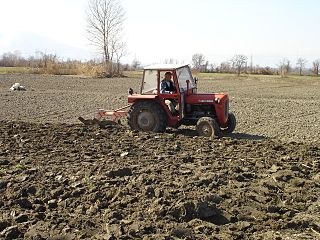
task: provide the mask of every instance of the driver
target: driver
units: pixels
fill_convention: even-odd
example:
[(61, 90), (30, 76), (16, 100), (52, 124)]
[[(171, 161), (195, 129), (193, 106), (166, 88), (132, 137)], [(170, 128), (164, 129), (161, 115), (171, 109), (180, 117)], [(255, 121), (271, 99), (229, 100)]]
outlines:
[[(172, 73), (170, 72), (166, 72), (165, 74), (165, 78), (161, 81), (160, 92), (162, 94), (172, 94), (176, 93), (176, 88), (172, 80)], [(165, 101), (165, 105), (166, 104), (173, 115), (177, 115), (178, 112), (176, 108), (177, 107), (177, 103), (176, 100), (172, 99), (166, 99)]]
[(165, 73), (165, 77), (161, 82), (161, 88), (160, 93), (163, 94), (169, 94), (176, 93), (176, 87), (175, 87), (173, 82), (172, 79), (172, 74), (171, 72), (167, 72)]

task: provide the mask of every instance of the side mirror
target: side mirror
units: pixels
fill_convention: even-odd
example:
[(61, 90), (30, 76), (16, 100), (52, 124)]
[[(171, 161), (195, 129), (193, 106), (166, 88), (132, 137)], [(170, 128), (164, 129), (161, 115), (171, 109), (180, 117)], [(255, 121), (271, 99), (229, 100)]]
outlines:
[(190, 80), (186, 80), (187, 88), (187, 92), (186, 90), (188, 96), (189, 92), (189, 88)]
[(128, 89), (128, 94), (131, 95), (133, 94), (133, 89), (131, 88)]
[(194, 77), (194, 81), (196, 85), (197, 84), (198, 78), (196, 77)]

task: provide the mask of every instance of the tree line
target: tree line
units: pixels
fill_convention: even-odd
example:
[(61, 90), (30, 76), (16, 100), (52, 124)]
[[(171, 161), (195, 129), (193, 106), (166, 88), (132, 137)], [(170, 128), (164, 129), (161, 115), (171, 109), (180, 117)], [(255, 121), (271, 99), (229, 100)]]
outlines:
[[(135, 57), (131, 64), (122, 64), (119, 62), (113, 63), (109, 62), (107, 70), (103, 59), (96, 59), (88, 61), (73, 60), (71, 59), (64, 60), (60, 58), (55, 54), (49, 54), (39, 51), (35, 52), (35, 54), (24, 58), (19, 51), (3, 53), (0, 57), (0, 67), (23, 67), (32, 69), (32, 73), (66, 74), (86, 74), (94, 76), (107, 77), (111, 77), (115, 75), (122, 75), (123, 71), (138, 70), (142, 68), (141, 62)], [(221, 62), (220, 64), (213, 64), (206, 60), (204, 54), (193, 54), (191, 63), (192, 69), (199, 72), (216, 73), (234, 73), (238, 75), (243, 73), (247, 74), (268, 75), (278, 75), (285, 76), (291, 73), (302, 75), (306, 74), (307, 71), (315, 76), (319, 76), (320, 59), (314, 60), (311, 68), (306, 68), (307, 60), (303, 58), (298, 58), (295, 65), (289, 60), (285, 58), (280, 61), (277, 67), (264, 67), (257, 65), (253, 65), (252, 62), (248, 63), (248, 57), (244, 55), (235, 55), (228, 61)], [(178, 63), (178, 61), (171, 59), (166, 59), (163, 63)], [(114, 72), (113, 75), (109, 74), (111, 63)]]
[[(102, 58), (93, 59), (88, 61), (83, 61), (72, 59), (63, 59), (55, 54), (46, 53), (44, 52), (38, 51), (31, 55), (26, 57), (23, 57), (20, 51), (17, 50), (13, 52), (7, 52), (0, 55), (0, 67), (16, 67), (27, 68), (22, 72), (36, 73), (42, 74), (73, 75), (81, 74), (99, 77), (108, 77), (119, 76), (123, 75), (123, 71), (137, 70), (141, 69), (141, 63), (135, 58), (131, 64), (122, 64), (119, 62), (112, 62), (108, 63), (108, 69), (106, 69), (104, 61)], [(111, 69), (111, 65), (112, 63), (113, 74), (107, 71)]]
[(0, 67), (18, 67), (25, 68), (22, 72), (45, 74), (68, 75), (77, 75), (82, 74), (96, 76), (103, 72), (103, 68), (98, 60), (92, 60), (84, 62), (78, 60), (74, 60), (70, 59), (64, 60), (60, 58), (55, 54), (50, 54), (39, 51), (34, 54), (27, 57), (23, 57), (19, 51), (3, 53), (0, 57)]
[(272, 75), (279, 75), (283, 76), (283, 77), (292, 72), (297, 73), (302, 76), (306, 70), (310, 71), (313, 75), (319, 76), (320, 59), (317, 59), (312, 62), (312, 68), (306, 68), (307, 60), (303, 58), (298, 58), (295, 65), (288, 59), (284, 58), (278, 63), (277, 67), (262, 67), (258, 65), (253, 66), (252, 60), (248, 63), (248, 57), (244, 55), (235, 55), (228, 61), (224, 61), (217, 65), (209, 63), (210, 62), (206, 60), (204, 55), (200, 53), (192, 55), (192, 66), (194, 70), (201, 72), (231, 73), (235, 73), (239, 76), (241, 73), (251, 74)]

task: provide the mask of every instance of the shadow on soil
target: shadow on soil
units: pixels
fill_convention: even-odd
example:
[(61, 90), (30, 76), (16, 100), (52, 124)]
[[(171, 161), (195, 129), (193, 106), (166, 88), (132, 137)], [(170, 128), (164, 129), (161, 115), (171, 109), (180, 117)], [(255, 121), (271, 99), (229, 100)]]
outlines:
[[(229, 138), (236, 139), (253, 140), (266, 140), (267, 138), (263, 136), (257, 135), (248, 134), (244, 133), (232, 133), (224, 136)], [(182, 135), (194, 137), (194, 136), (198, 136), (197, 131), (192, 129), (180, 129), (176, 130), (171, 130), (167, 131), (172, 133), (175, 132)]]
[(258, 135), (255, 135), (243, 133), (233, 133), (227, 136), (235, 139), (255, 140), (264, 140), (268, 139), (267, 137)]

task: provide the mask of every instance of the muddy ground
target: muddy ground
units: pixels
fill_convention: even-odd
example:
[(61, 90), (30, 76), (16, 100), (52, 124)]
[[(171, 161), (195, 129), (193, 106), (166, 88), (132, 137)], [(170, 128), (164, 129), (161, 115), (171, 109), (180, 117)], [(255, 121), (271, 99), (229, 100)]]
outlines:
[[(164, 134), (141, 133), (133, 132), (124, 126), (103, 129), (78, 125), (76, 119), (79, 114), (93, 112), (97, 108), (125, 105), (126, 88), (131, 85), (137, 90), (140, 81), (127, 79), (87, 79), (64, 77), (25, 75), (0, 75), (0, 98), (1, 102), (0, 123), (0, 239), (24, 238), (29, 239), (231, 239), (320, 239), (320, 177), (319, 106), (320, 94), (317, 80), (300, 80), (263, 78), (255, 79), (243, 78), (237, 82), (233, 79), (201, 80), (199, 86), (200, 90), (228, 91), (232, 97), (232, 110), (236, 114), (239, 124), (234, 134), (226, 138), (212, 140), (205, 138), (197, 137), (193, 129), (170, 129)], [(15, 82), (19, 82), (27, 87), (27, 92), (9, 92), (8, 88)]]

